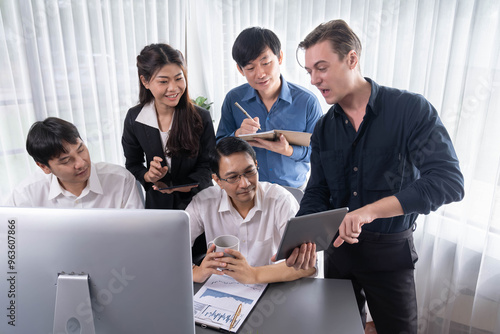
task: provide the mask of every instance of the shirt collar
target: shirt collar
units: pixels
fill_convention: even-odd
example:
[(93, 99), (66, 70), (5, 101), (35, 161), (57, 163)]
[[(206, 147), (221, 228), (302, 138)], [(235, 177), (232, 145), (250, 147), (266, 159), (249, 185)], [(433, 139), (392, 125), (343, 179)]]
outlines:
[(368, 102), (368, 106), (370, 107), (372, 113), (376, 115), (378, 115), (378, 108), (376, 108), (376, 104), (378, 96), (380, 86), (375, 82), (371, 79), (367, 77), (365, 77), (365, 81), (366, 79), (371, 85), (371, 94)]
[(291, 104), (293, 100), (290, 90), (290, 89), (287, 82), (282, 75), (280, 75), (281, 83), (281, 89), (280, 94), (278, 99), (284, 100), (285, 101)]
[[(370, 110), (374, 115), (378, 115), (379, 111), (377, 107), (376, 109), (376, 104), (380, 87), (376, 82), (371, 79), (365, 76), (365, 80), (369, 82), (371, 86), (371, 92), (369, 100), (367, 106), (369, 107), (368, 110)], [(336, 104), (331, 108), (333, 108), (334, 114), (335, 117), (339, 116), (344, 113), (344, 112), (340, 105)]]
[(103, 193), (103, 189), (100, 182), (99, 177), (98, 177), (95, 165), (91, 164), (91, 173), (89, 178), (86, 189), (87, 188), (94, 193), (102, 195)]
[[(221, 188), (221, 201), (219, 207), (219, 212), (224, 212), (231, 211), (231, 209), (236, 210), (233, 205), (230, 198), (224, 189)], [(262, 190), (259, 183), (255, 197), (254, 206), (250, 211), (248, 216), (250, 216), (250, 212), (262, 211)]]
[[(86, 186), (79, 197), (85, 196), (89, 191), (91, 191), (97, 194), (103, 194), (103, 190), (97, 174), (95, 165), (91, 163), (91, 169), (89, 178)], [(59, 182), (57, 177), (50, 173), (51, 181), (48, 198), (50, 200), (55, 199), (58, 195), (71, 196), (75, 196), (69, 192), (62, 187)]]
[(144, 105), (135, 120), (135, 121), (151, 127), (154, 128), (159, 129), (158, 121), (155, 108), (154, 101), (152, 101), (149, 103)]
[(231, 200), (230, 199), (228, 195), (225, 191), (225, 190), (221, 188), (221, 201), (219, 207), (219, 212), (223, 212), (230, 211), (230, 209), (232, 206)]
[(61, 186), (58, 181), (58, 179), (55, 175), (51, 174), (50, 175), (51, 181), (48, 199), (51, 200), (62, 194), (64, 189)]
[[(278, 97), (278, 99), (284, 100), (290, 104), (291, 104), (293, 100), (292, 97), (287, 81), (284, 79), (283, 75), (280, 75), (281, 85), (280, 93)], [(248, 101), (248, 100), (260, 98), (258, 95), (257, 91), (248, 84), (247, 90), (243, 96), (242, 101)]]

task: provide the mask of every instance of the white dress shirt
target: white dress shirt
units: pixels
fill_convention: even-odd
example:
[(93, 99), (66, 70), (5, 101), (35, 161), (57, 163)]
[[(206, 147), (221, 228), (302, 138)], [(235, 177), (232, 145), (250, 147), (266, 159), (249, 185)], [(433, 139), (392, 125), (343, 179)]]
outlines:
[(276, 252), (288, 219), (294, 216), (299, 209), (299, 205), (294, 197), (289, 191), (278, 185), (259, 181), (256, 194), (254, 206), (243, 220), (241, 216), (233, 206), (227, 193), (217, 185), (203, 190), (194, 197), (186, 209), (190, 216), (191, 232), (191, 241), (193, 245), (195, 238), (204, 232), (208, 243), (218, 236), (227, 234), (237, 236), (240, 240), (240, 251), (251, 266), (260, 266), (272, 264), (270, 259)]
[(123, 167), (113, 164), (102, 162), (91, 164), (91, 172), (86, 186), (83, 190), (79, 197), (62, 188), (57, 178), (52, 174), (45, 174), (39, 169), (15, 188), (11, 196), (6, 203), (7, 206), (30, 207), (67, 208), (118, 208), (135, 209), (144, 208), (142, 200), (139, 194), (134, 176), (127, 170)]

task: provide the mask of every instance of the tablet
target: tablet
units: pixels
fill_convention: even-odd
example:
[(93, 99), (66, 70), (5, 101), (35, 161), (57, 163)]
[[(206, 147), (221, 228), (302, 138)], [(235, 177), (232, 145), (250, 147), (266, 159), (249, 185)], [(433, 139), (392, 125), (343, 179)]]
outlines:
[(344, 217), (348, 211), (347, 207), (331, 210), (290, 218), (286, 226), (278, 248), (276, 260), (285, 259), (289, 257), (294, 249), (304, 243), (312, 242), (316, 244), (316, 250), (321, 251), (326, 250), (332, 242)]
[(159, 190), (165, 190), (181, 188), (186, 187), (194, 186), (198, 186), (200, 184), (198, 183), (192, 183), (188, 184), (178, 185), (171, 186), (167, 186), (160, 188), (157, 189)]

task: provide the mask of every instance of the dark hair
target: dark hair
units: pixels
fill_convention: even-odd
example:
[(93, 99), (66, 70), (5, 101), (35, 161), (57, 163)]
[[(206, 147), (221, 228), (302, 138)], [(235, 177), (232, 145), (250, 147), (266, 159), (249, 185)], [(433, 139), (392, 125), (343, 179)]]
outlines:
[(219, 163), (223, 155), (224, 156), (229, 156), (235, 153), (243, 152), (248, 154), (253, 160), (253, 161), (257, 162), (256, 155), (254, 149), (244, 140), (240, 138), (231, 136), (223, 138), (216, 144), (215, 149), (210, 152), (210, 167), (213, 173), (220, 177), (219, 174)]
[(28, 133), (26, 144), (26, 148), (28, 153), (35, 161), (44, 165), (49, 166), (48, 161), (55, 157), (57, 157), (63, 153), (68, 153), (64, 146), (67, 143), (75, 145), (78, 139), (81, 138), (77, 128), (71, 123), (56, 117), (50, 117), (42, 121), (35, 122), (31, 127)]
[(298, 49), (307, 49), (318, 43), (326, 40), (330, 41), (333, 51), (339, 55), (340, 59), (343, 59), (352, 49), (357, 53), (359, 58), (361, 56), (362, 46), (358, 37), (345, 21), (337, 19), (319, 25), (310, 33), (306, 37), (303, 41), (299, 43)]
[(251, 27), (242, 31), (235, 40), (232, 50), (232, 56), (240, 68), (244, 67), (259, 56), (268, 46), (274, 54), (278, 57), (280, 56), (281, 46), (280, 40), (275, 33), (268, 29), (257, 27)]
[(141, 75), (148, 83), (163, 66), (170, 64), (178, 65), (182, 70), (186, 83), (186, 89), (175, 109), (176, 110), (168, 140), (166, 146), (168, 152), (167, 156), (186, 156), (193, 157), (198, 154), (200, 137), (203, 131), (203, 125), (201, 117), (195, 108), (189, 96), (188, 89), (187, 75), (184, 63), (184, 58), (181, 52), (166, 44), (152, 44), (143, 48), (137, 58), (137, 63), (140, 89), (139, 94), (139, 101), (142, 106), (154, 100), (154, 95), (142, 84)]

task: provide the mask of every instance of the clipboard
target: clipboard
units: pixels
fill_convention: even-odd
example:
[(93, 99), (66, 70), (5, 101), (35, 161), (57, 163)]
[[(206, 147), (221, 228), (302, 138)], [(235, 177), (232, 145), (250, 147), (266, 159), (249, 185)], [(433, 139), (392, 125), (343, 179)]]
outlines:
[(286, 259), (290, 256), (294, 249), (304, 243), (312, 242), (316, 244), (316, 251), (322, 251), (327, 249), (333, 241), (333, 239), (338, 230), (340, 225), (348, 211), (347, 207), (315, 213), (297, 217), (293, 217), (288, 220), (277, 251), (276, 260)]
[(247, 141), (251, 141), (257, 138), (274, 141), (279, 140), (279, 135), (283, 134), (289, 143), (293, 145), (304, 146), (309, 146), (310, 144), (311, 133), (294, 131), (286, 130), (270, 130), (272, 131), (259, 132), (251, 134), (243, 134), (238, 136), (238, 137)]

